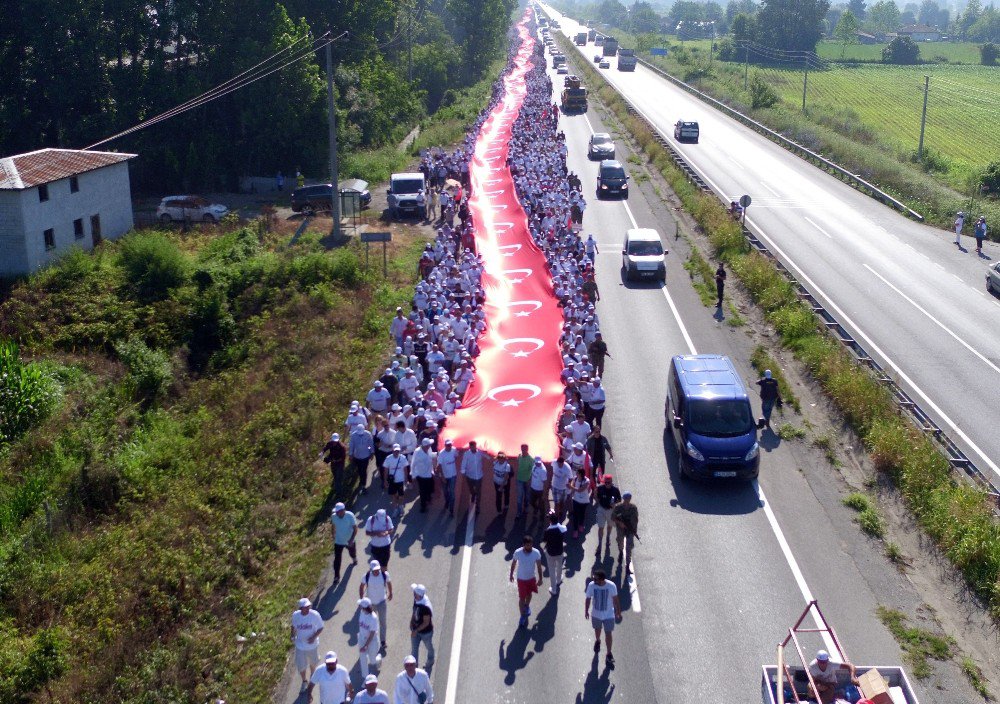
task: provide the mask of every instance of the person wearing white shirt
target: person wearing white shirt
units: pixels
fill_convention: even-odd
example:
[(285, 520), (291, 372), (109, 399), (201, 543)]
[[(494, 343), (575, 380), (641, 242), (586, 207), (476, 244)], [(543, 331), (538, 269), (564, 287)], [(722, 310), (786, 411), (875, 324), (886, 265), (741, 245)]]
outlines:
[(366, 402), (369, 409), (374, 413), (383, 414), (388, 410), (391, 397), (390, 392), (384, 388), (383, 384), (379, 381), (375, 381), (373, 387), (368, 393), (366, 397)]
[(370, 538), (369, 545), (372, 557), (379, 562), (383, 569), (387, 569), (391, 551), (392, 536), (394, 529), (394, 524), (385, 509), (378, 509), (375, 514), (367, 519), (365, 526), (365, 532)]
[(364, 682), (365, 686), (363, 690), (356, 695), (353, 700), (354, 704), (390, 704), (390, 700), (386, 691), (378, 688), (378, 678), (375, 674), (370, 674), (365, 677)]
[(418, 443), (417, 438), (415, 433), (405, 420), (401, 420), (396, 423), (396, 431), (395, 444), (399, 445), (402, 453), (405, 457), (409, 458), (416, 449)]
[(613, 638), (612, 634), (616, 621), (622, 619), (617, 587), (614, 583), (606, 579), (605, 570), (599, 569), (594, 572), (594, 580), (587, 585), (585, 592), (585, 618), (589, 617), (595, 632), (595, 653), (599, 652), (601, 631), (604, 631), (607, 649), (606, 661), (609, 666), (614, 666), (614, 657), (612, 653)]
[(387, 644), (386, 640), (387, 632), (387, 603), (392, 600), (393, 594), (392, 581), (387, 571), (383, 569), (378, 559), (372, 559), (369, 563), (370, 569), (362, 579), (359, 588), (359, 598), (367, 597), (371, 600), (373, 608), (379, 619), (380, 639), (380, 651), (384, 653)]
[(470, 493), (470, 501), (476, 503), (476, 513), (480, 511), (480, 498), (481, 485), (483, 474), (483, 454), (478, 451), (476, 441), (470, 441), (468, 449), (462, 457), (460, 470), (462, 475), (465, 476)]
[(420, 512), (425, 513), (433, 495), (434, 483), (434, 470), (435, 454), (431, 448), (433, 441), (429, 438), (424, 438), (421, 442), (421, 447), (412, 455), (410, 470), (411, 478), (415, 478), (418, 485), (420, 501)]
[(352, 402), (345, 424), (349, 435), (354, 426), (358, 426), (367, 427), (368, 423), (368, 419), (361, 407)]
[[(384, 464), (388, 486), (384, 486), (393, 502), (394, 514), (402, 514), (404, 499), (405, 485), (409, 480), (409, 461), (402, 451), (401, 445), (397, 443), (393, 447), (393, 452), (386, 459)], [(413, 433), (408, 430), (406, 432)]]
[(529, 504), (535, 508), (538, 516), (541, 517), (548, 509), (547, 489), (550, 481), (549, 470), (545, 465), (540, 456), (535, 456), (534, 462), (531, 472), (529, 484)]
[(390, 324), (390, 334), (393, 338), (397, 346), (401, 347), (403, 342), (404, 333), (410, 321), (404, 316), (402, 308), (397, 308), (396, 315)]
[(602, 425), (606, 402), (606, 393), (601, 383), (600, 377), (594, 377), (591, 382), (590, 386), (591, 390), (589, 400), (585, 400), (585, 414), (590, 424), (594, 426), (598, 426)]
[(324, 627), (324, 623), (320, 614), (312, 608), (312, 603), (306, 596), (298, 601), (298, 609), (291, 615), (291, 637), (295, 646), (295, 657), (296, 665), (301, 677), (303, 690), (308, 684), (309, 678), (314, 672), (319, 661), (318, 654), (318, 638)]
[(415, 374), (414, 369), (408, 368), (399, 384), (399, 392), (402, 398), (407, 401), (412, 401), (412, 400), (419, 388), (419, 382)]
[(353, 694), (353, 688), (348, 671), (344, 666), (338, 664), (337, 654), (333, 651), (328, 651), (324, 658), (324, 667), (316, 670), (311, 677), (306, 690), (306, 699), (311, 702), (313, 688), (318, 685), (320, 692), (320, 704), (342, 704), (350, 699)]
[(438, 472), (442, 479), (445, 506), (450, 515), (454, 516), (455, 500), (455, 488), (458, 464), (458, 451), (454, 449), (452, 439), (446, 439), (444, 449), (438, 453), (437, 458)]
[(464, 360), (460, 362), (460, 366), (454, 375), (455, 391), (461, 397), (465, 394), (473, 378), (473, 374), (471, 370), (468, 366), (468, 362)]
[(569, 488), (569, 483), (573, 475), (572, 467), (561, 457), (555, 460), (552, 465), (551, 491), (553, 503), (553, 509), (557, 514), (561, 521), (565, 511)]
[(441, 369), (445, 359), (445, 355), (441, 350), (438, 344), (435, 344), (427, 357), (428, 371), (432, 374), (436, 374)]
[(394, 704), (421, 704), (419, 696), (422, 692), (425, 696), (424, 704), (433, 704), (434, 695), (429, 677), (426, 671), (417, 667), (415, 657), (408, 655), (404, 660), (404, 670), (397, 676), (394, 697)]
[(584, 444), (592, 431), (591, 425), (585, 421), (586, 415), (582, 412), (578, 412), (575, 421), (567, 426), (574, 443), (579, 442)]
[(372, 663), (378, 668), (380, 661), (379, 618), (375, 613), (371, 599), (363, 596), (358, 602), (358, 634), (359, 664), (362, 676), (367, 677), (369, 673), (369, 667)]

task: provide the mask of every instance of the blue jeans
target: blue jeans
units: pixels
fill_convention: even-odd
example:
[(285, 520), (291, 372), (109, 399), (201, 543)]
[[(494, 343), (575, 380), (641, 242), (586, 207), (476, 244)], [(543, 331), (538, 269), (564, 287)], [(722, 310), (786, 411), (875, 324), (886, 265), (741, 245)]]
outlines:
[(762, 407), (762, 412), (764, 420), (768, 424), (770, 423), (770, 419), (775, 403), (775, 399), (770, 399), (761, 401)]
[(433, 636), (433, 631), (425, 633), (421, 633), (411, 634), (411, 655), (419, 660), (418, 654), (421, 642), (425, 645), (427, 653), (427, 657), (424, 664), (424, 669), (433, 664), (435, 656), (435, 652), (432, 640)]
[(445, 507), (450, 511), (454, 511), (455, 505), (455, 495), (456, 477), (449, 478), (442, 478), (445, 503)]
[(529, 481), (525, 481), (517, 480), (518, 490), (518, 513), (523, 514), (527, 509), (529, 505), (529, 497), (528, 493), (529, 485)]

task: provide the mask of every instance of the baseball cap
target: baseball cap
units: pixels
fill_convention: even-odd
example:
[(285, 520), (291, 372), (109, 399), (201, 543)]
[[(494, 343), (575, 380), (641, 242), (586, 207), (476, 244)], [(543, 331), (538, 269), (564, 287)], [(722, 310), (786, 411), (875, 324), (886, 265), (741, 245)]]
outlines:
[(430, 438), (424, 438), (421, 442), (422, 446), (426, 447), (431, 446), (432, 442)]
[(340, 440), (340, 436), (339, 433), (333, 433), (331, 436), (331, 440), (332, 442), (336, 442)]
[(346, 509), (345, 503), (341, 502), (337, 502), (334, 507), (334, 512), (338, 512)]
[(771, 370), (768, 369), (764, 371), (764, 376), (769, 379), (772, 378), (772, 374)]
[(819, 650), (816, 655), (817, 661), (829, 661), (829, 653), (825, 650)]
[(401, 450), (401, 446), (398, 444), (393, 444), (392, 449), (394, 451), (396, 451)]
[(450, 438), (445, 440), (445, 444), (448, 445), (452, 445), (453, 443), (453, 442)]
[(373, 605), (371, 599), (367, 597), (363, 597), (356, 602), (362, 608), (369, 608)]
[(379, 561), (375, 559), (374, 559), (369, 562), (370, 569), (381, 569), (381, 565)]
[(578, 442), (577, 442), (573, 444), (573, 449), (576, 450), (580, 450), (584, 447), (582, 443)]
[(308, 597), (304, 597), (299, 600), (298, 605), (300, 609), (302, 608), (311, 607), (312, 603)]
[(338, 657), (337, 659), (337, 654), (333, 651), (328, 651), (325, 655), (324, 662), (328, 664), (333, 664), (337, 663)]
[(632, 492), (628, 491), (626, 491), (622, 493), (622, 497), (625, 498), (632, 498)]
[(369, 674), (364, 681), (365, 685), (372, 684), (378, 684), (378, 677), (373, 674)]
[(423, 597), (426, 593), (426, 588), (424, 585), (415, 583), (411, 584), (411, 588), (416, 596)]
[(404, 665), (410, 664), (414, 664), (414, 666), (417, 662), (415, 657), (411, 655), (409, 655), (404, 658), (403, 664), (404, 662)]
[(613, 476), (610, 474), (605, 474), (603, 477), (603, 481), (606, 483), (611, 483), (613, 480)]

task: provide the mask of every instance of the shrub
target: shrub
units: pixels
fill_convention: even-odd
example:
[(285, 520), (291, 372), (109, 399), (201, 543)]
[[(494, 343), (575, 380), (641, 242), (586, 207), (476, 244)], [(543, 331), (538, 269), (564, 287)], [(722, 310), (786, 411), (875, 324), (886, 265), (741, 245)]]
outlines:
[(128, 381), (134, 393), (144, 399), (151, 401), (160, 396), (170, 384), (173, 378), (173, 372), (169, 356), (165, 351), (151, 349), (140, 338), (131, 338), (127, 341), (120, 342), (115, 345), (116, 352), (129, 371)]
[(172, 241), (161, 233), (144, 233), (129, 236), (122, 243), (120, 251), (120, 260), (128, 281), (135, 289), (140, 298), (147, 300), (158, 300), (167, 297), (170, 291), (184, 283), (187, 277), (187, 258)]
[(197, 369), (205, 368), (212, 354), (231, 342), (236, 336), (236, 323), (230, 311), (229, 304), (224, 292), (217, 287), (201, 292), (191, 305), (189, 342), (190, 364)]
[(717, 47), (718, 58), (722, 61), (727, 61), (727, 62), (739, 60), (738, 52), (735, 45), (731, 39), (727, 37), (718, 42)]
[(980, 186), (986, 189), (987, 193), (1000, 194), (1000, 161), (994, 161), (987, 166), (982, 175), (980, 181)]
[(1000, 55), (1000, 48), (999, 46), (991, 42), (981, 45), (980, 50), (981, 64), (985, 66), (995, 66)]
[(759, 109), (772, 107), (779, 102), (779, 96), (775, 91), (767, 82), (760, 71), (755, 71), (749, 83), (749, 90), (752, 109)]
[(20, 358), (18, 345), (11, 341), (0, 341), (0, 445), (9, 443), (45, 419), (55, 408), (61, 396), (61, 387), (52, 375), (37, 365), (23, 363)]
[(920, 51), (919, 47), (910, 37), (895, 37), (882, 51), (882, 63), (902, 65), (910, 65), (919, 63)]

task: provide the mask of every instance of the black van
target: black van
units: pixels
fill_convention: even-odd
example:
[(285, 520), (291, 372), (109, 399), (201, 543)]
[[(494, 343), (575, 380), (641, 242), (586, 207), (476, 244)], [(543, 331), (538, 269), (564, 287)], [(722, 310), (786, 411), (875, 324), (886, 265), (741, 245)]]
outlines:
[(607, 195), (619, 195), (624, 199), (628, 199), (628, 177), (621, 163), (614, 160), (602, 160), (600, 164), (598, 173), (596, 195), (599, 200)]

